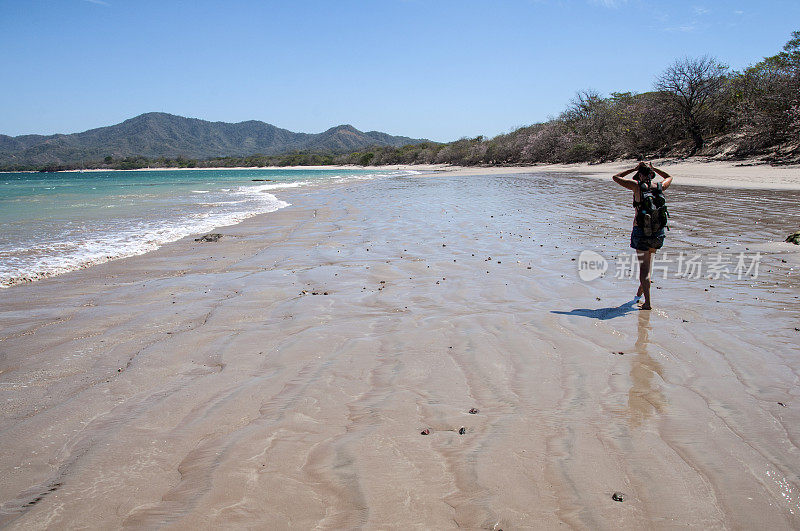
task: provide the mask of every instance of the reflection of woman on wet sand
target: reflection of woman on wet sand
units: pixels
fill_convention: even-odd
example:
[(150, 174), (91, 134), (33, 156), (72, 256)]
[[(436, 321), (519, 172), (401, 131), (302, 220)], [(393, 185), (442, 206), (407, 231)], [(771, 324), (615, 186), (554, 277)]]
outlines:
[(660, 364), (651, 357), (648, 352), (649, 342), (649, 334), (651, 330), (650, 319), (650, 312), (640, 312), (638, 320), (638, 334), (635, 346), (636, 357), (632, 359), (630, 372), (631, 380), (631, 386), (629, 393), (628, 403), (632, 427), (638, 427), (645, 420), (654, 414), (661, 412), (665, 404), (664, 395), (657, 389), (657, 383), (654, 379), (656, 375), (661, 379), (663, 370)]
[[(656, 250), (662, 247), (665, 235), (663, 227), (656, 232), (648, 235), (638, 224), (637, 220), (639, 216), (635, 215), (633, 228), (631, 236), (631, 247), (636, 249), (639, 262), (639, 269), (640, 285), (637, 292), (637, 298), (644, 295), (645, 300), (641, 307), (644, 311), (651, 309), (650, 293), (652, 258)], [(667, 173), (644, 162), (640, 162), (636, 167), (619, 173), (613, 176), (614, 181), (624, 187), (633, 191), (633, 205), (638, 215), (642, 206), (641, 187), (648, 189), (657, 189), (659, 184), (664, 191), (670, 186), (672, 179)], [(661, 176), (664, 180), (660, 183), (651, 183), (652, 179), (657, 175)], [(628, 174), (636, 172), (632, 179), (625, 178)]]

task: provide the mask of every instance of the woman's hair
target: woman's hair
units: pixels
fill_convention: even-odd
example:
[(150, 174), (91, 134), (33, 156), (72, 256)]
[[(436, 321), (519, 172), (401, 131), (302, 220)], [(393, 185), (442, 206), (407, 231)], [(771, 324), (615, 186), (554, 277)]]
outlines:
[(655, 176), (655, 172), (644, 162), (640, 162), (637, 168), (637, 170), (633, 177), (633, 179), (640, 182), (643, 181), (649, 181)]

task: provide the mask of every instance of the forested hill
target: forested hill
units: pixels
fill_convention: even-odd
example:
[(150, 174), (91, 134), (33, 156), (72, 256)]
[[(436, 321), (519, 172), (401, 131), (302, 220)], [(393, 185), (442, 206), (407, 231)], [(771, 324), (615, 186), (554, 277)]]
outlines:
[(257, 153), (268, 155), (297, 151), (340, 153), (352, 152), (371, 147), (398, 147), (424, 141), (375, 131), (362, 132), (349, 125), (340, 125), (318, 134), (297, 133), (259, 121), (249, 121), (237, 123), (214, 122), (162, 113), (147, 113), (114, 125), (72, 134), (7, 136), (0, 134), (0, 168), (13, 168), (40, 167), (48, 165), (80, 165), (84, 162), (101, 161), (107, 157), (118, 159), (131, 157), (208, 159), (214, 157), (232, 156), (241, 157)]

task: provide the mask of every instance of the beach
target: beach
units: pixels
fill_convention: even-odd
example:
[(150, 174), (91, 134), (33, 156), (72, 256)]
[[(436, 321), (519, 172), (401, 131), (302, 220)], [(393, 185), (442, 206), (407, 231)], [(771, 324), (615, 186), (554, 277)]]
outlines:
[[(681, 176), (676, 185), (687, 185), (736, 188), (784, 190), (800, 190), (800, 165), (771, 165), (756, 159), (748, 159), (737, 161), (716, 159), (705, 157), (692, 157), (686, 159), (658, 158), (647, 161), (669, 172), (675, 167)], [(547, 164), (511, 166), (478, 166), (468, 167), (445, 164), (430, 164), (366, 166), (341, 165), (266, 167), (258, 169), (283, 170), (360, 170), (376, 172), (404, 172), (409, 171), (431, 173), (447, 172), (464, 176), (469, 175), (547, 173), (560, 173), (607, 180), (610, 175), (635, 167), (639, 161), (627, 160), (599, 163)], [(191, 168), (147, 168), (133, 171), (167, 171), (190, 172), (199, 170)], [(209, 168), (205, 170), (253, 170), (252, 166), (229, 168)], [(87, 172), (107, 172), (116, 170), (83, 170)]]
[[(698, 157), (684, 159), (653, 159), (648, 161), (665, 171), (673, 173), (679, 178), (675, 181), (675, 186), (704, 186), (728, 189), (733, 188), (780, 190), (800, 190), (800, 166), (796, 165), (773, 166), (754, 159), (738, 161), (729, 161)], [(610, 175), (635, 167), (638, 162), (634, 160), (625, 160), (604, 163), (546, 164), (501, 168), (429, 166), (430, 169), (437, 169), (441, 171), (456, 171), (460, 174), (513, 173), (525, 173), (538, 172), (576, 175), (608, 181)]]
[[(0, 446), (0, 525), (14, 529), (155, 527), (192, 528), (545, 529), (796, 528), (800, 526), (800, 391), (799, 247), (782, 241), (800, 227), (800, 169), (713, 163), (664, 164), (676, 180), (667, 197), (672, 217), (661, 264), (654, 274), (653, 311), (637, 310), (629, 244), (632, 211), (629, 194), (609, 179), (625, 164), (515, 168), (422, 168), (431, 172), (269, 191), (289, 206), (213, 230), (223, 236), (217, 242), (197, 242), (195, 234), (142, 254), (0, 290)], [(606, 266), (603, 275), (584, 281), (578, 273), (586, 250), (601, 256)]]

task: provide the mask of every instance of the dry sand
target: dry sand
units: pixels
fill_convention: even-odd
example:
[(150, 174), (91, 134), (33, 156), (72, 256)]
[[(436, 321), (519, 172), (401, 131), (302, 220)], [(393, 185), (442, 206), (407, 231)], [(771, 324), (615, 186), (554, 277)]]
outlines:
[[(800, 190), (800, 165), (771, 166), (754, 160), (736, 162), (708, 160), (700, 158), (692, 158), (683, 160), (667, 159), (655, 159), (650, 162), (674, 176), (674, 186), (686, 186), (684, 185), (733, 188), (792, 190)], [(636, 166), (639, 162), (632, 160), (597, 164), (546, 164), (531, 166), (499, 167), (465, 167), (437, 165), (423, 167), (428, 170), (454, 172), (463, 175), (525, 173), (538, 172), (576, 175), (605, 180), (610, 180), (611, 175)], [(403, 168), (418, 168), (412, 165)]]
[[(590, 529), (692, 528), (800, 528), (800, 346), (797, 248), (778, 241), (800, 225), (799, 192), (677, 187), (669, 192), (673, 218), (666, 246), (669, 253), (762, 253), (758, 279), (655, 278), (653, 312), (637, 311), (631, 300), (637, 283), (612, 274), (628, 250), (631, 210), (627, 191), (596, 180), (515, 170), (444, 172), (423, 177), (397, 177), (332, 188), (298, 189), (279, 194), (293, 206), (225, 229), (219, 243), (176, 242), (151, 253), (0, 291), (0, 446), (0, 524), (19, 529), (153, 527), (194, 528), (471, 528), (500, 529), (572, 527)], [(589, 248), (612, 260), (607, 276), (587, 283), (578, 279), (576, 257)], [(688, 180), (675, 167), (676, 183)]]

